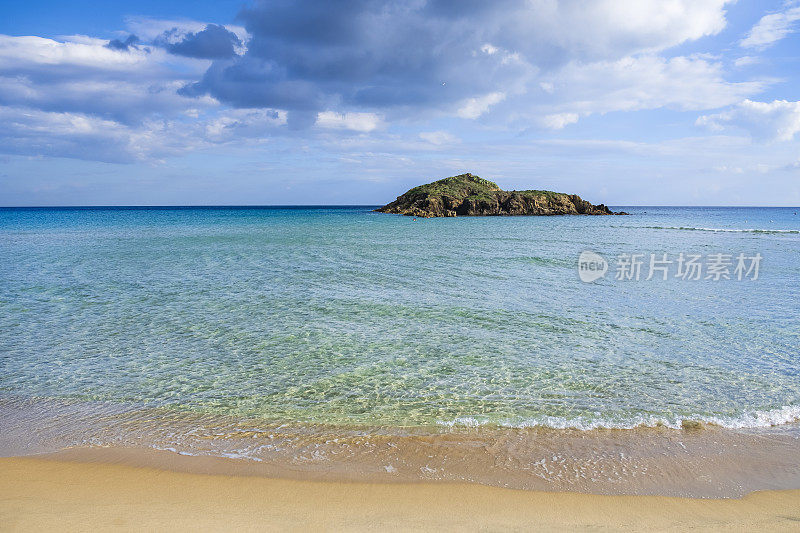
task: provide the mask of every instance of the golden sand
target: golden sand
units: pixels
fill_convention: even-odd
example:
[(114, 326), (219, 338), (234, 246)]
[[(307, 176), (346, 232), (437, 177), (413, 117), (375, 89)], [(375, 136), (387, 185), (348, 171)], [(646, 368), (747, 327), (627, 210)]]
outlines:
[(755, 492), (741, 499), (693, 499), (652, 496), (609, 496), (512, 490), (467, 484), (394, 484), (321, 482), (187, 472), (125, 464), (45, 458), (0, 458), (0, 531), (195, 530), (261, 531), (282, 530), (420, 530), (489, 530), (652, 530), (800, 531), (800, 490)]

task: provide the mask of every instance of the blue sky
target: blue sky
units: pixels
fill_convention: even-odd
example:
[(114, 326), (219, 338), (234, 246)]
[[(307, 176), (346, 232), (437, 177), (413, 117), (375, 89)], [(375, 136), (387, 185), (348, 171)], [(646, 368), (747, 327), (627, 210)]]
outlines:
[(541, 188), (578, 193), (590, 201), (616, 205), (800, 205), (800, 1), (650, 0), (415, 0), (385, 3), (371, 0), (238, 2), (43, 2), (34, 0), (5, 6), (0, 21), (0, 205), (371, 204), (385, 203), (415, 184), (464, 172), (473, 172), (510, 189)]

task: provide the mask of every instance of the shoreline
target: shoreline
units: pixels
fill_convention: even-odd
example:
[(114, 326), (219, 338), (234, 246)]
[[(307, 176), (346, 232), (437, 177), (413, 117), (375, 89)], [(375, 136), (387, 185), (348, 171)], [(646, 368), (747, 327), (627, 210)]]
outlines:
[(738, 499), (698, 499), (663, 496), (623, 496), (514, 490), (468, 483), (383, 483), (312, 481), (215, 472), (214, 464), (225, 459), (204, 460), (165, 452), (151, 452), (150, 460), (159, 455), (160, 466), (132, 464), (135, 453), (126, 458), (93, 448), (44, 456), (0, 457), (0, 518), (8, 530), (18, 531), (107, 529), (124, 530), (166, 529), (259, 530), (341, 529), (354, 531), (378, 528), (392, 530), (503, 530), (535, 527), (550, 530), (589, 528), (624, 530), (713, 530), (796, 529), (800, 520), (800, 490), (758, 491)]
[(4, 430), (0, 436), (0, 456), (30, 456), (38, 453), (61, 459), (120, 463), (199, 473), (214, 473), (312, 481), (386, 483), (466, 483), (534, 491), (621, 495), (642, 495), (717, 498), (739, 497), (756, 490), (800, 489), (800, 428), (796, 424), (756, 430), (740, 430), (706, 426), (673, 428), (606, 429), (494, 428), (490, 427), (382, 428), (279, 424), (225, 417), (166, 412), (162, 410), (129, 410), (103, 404), (37, 402), (21, 406), (0, 402)]

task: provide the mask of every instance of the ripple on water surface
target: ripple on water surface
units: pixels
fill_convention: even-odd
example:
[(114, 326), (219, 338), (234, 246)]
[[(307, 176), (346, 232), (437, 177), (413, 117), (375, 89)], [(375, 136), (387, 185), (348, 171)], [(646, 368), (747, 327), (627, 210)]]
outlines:
[[(367, 209), (272, 209), (0, 210), (0, 398), (75, 401), (179, 412), (184, 416), (219, 416), (268, 424), (305, 424), (315, 427), (413, 428), (417, 431), (508, 430), (542, 427), (594, 430), (645, 426), (679, 428), (699, 421), (729, 428), (767, 427), (796, 421), (800, 412), (800, 301), (800, 222), (791, 209), (627, 208), (631, 217), (523, 217), (418, 220), (372, 213)], [(760, 278), (755, 281), (615, 281), (612, 275), (591, 285), (578, 281), (577, 255), (588, 248), (610, 259), (625, 253), (762, 254)], [(125, 427), (111, 424), (98, 439), (99, 443)]]

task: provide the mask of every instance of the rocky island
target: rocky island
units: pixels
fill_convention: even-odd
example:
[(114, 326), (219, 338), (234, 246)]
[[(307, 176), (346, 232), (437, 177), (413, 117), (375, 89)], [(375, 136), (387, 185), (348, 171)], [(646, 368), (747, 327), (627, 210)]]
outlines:
[(575, 195), (540, 190), (504, 191), (496, 184), (472, 174), (466, 173), (412, 188), (392, 202), (374, 211), (420, 217), (491, 216), (530, 215), (603, 215), (626, 214), (622, 212), (615, 213), (603, 204), (594, 205)]

